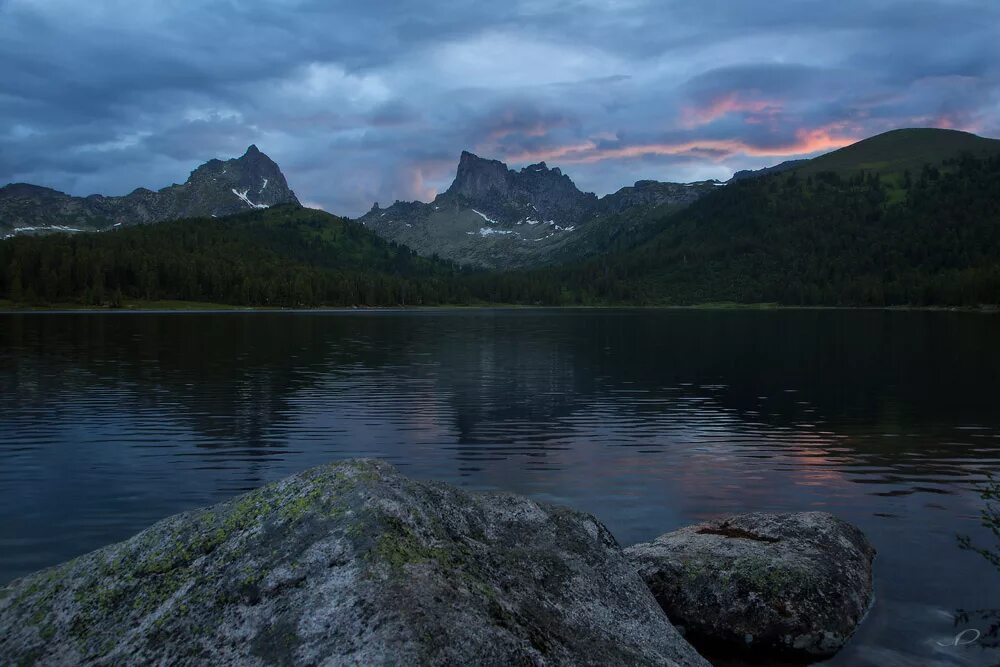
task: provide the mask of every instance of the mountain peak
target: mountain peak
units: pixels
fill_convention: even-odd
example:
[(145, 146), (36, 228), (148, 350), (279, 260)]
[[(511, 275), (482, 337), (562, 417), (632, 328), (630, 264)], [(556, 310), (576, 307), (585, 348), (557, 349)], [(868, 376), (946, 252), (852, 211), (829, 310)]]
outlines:
[(459, 171), (463, 168), (469, 169), (482, 168), (490, 168), (497, 165), (502, 166), (504, 170), (507, 170), (507, 165), (499, 160), (484, 158), (465, 150), (461, 152), (459, 163)]
[(455, 180), (445, 194), (461, 195), (474, 200), (492, 197), (508, 197), (512, 192), (554, 189), (559, 190), (562, 196), (581, 194), (568, 176), (564, 175), (558, 167), (549, 168), (544, 161), (532, 164), (515, 171), (508, 168), (507, 164), (498, 160), (480, 157), (464, 149), (461, 154)]
[(0, 189), (0, 236), (8, 229), (26, 228), (34, 233), (70, 228), (76, 231), (90, 231), (106, 229), (111, 226), (128, 225), (191, 217), (220, 217), (245, 211), (283, 204), (299, 204), (278, 165), (252, 144), (243, 156), (227, 160), (211, 159), (193, 170), (185, 183), (171, 185), (156, 191), (141, 187), (124, 196), (102, 196), (76, 197), (38, 186), (16, 184)]
[(561, 176), (563, 175), (559, 167), (549, 168), (543, 160), (542, 162), (534, 163), (522, 168), (520, 173), (525, 174), (537, 173), (542, 174), (553, 174), (557, 176)]
[(446, 193), (451, 194), (457, 194), (472, 198), (482, 197), (493, 191), (505, 196), (509, 188), (509, 170), (506, 164), (497, 160), (485, 159), (467, 151), (462, 150), (455, 180)]

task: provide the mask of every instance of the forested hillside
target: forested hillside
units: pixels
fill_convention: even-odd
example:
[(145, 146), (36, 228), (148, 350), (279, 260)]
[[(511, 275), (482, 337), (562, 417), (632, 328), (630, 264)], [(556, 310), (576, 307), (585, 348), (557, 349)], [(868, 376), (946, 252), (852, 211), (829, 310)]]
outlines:
[(191, 219), (92, 234), (19, 237), (0, 242), (0, 297), (27, 304), (65, 303), (116, 305), (126, 300), (191, 300), (257, 306), (422, 305), (482, 303), (517, 303), (537, 305), (682, 305), (719, 302), (844, 306), (971, 306), (1000, 303), (1000, 155), (979, 158), (968, 154), (911, 172), (825, 171), (817, 173), (792, 171), (735, 181), (679, 211), (663, 210), (663, 219), (643, 225), (653, 233), (631, 248), (624, 236), (606, 239), (611, 251), (589, 261), (527, 271), (489, 273), (415, 255), (407, 248), (383, 240), (363, 226), (319, 211), (287, 205), (221, 219)]
[(12, 238), (0, 243), (0, 294), (17, 303), (36, 304), (68, 302), (117, 305), (124, 299), (204, 301), (245, 305), (304, 307), (322, 305), (411, 305), (461, 302), (470, 298), (457, 277), (464, 271), (448, 263), (417, 257), (412, 251), (385, 241), (363, 227), (320, 211), (289, 205), (218, 219), (189, 219), (101, 233)]
[(560, 284), (564, 302), (582, 303), (689, 304), (720, 301), (773, 302), (790, 305), (970, 305), (1000, 303), (1000, 156), (981, 159), (965, 156), (913, 173), (905, 170), (897, 185), (886, 181), (877, 174), (858, 172), (846, 178), (830, 171), (802, 177), (795, 172), (735, 182), (661, 222), (661, 231), (650, 241), (631, 251), (601, 257), (583, 264), (507, 277), (507, 284), (495, 288), (508, 299), (527, 300), (537, 297), (535, 284)]

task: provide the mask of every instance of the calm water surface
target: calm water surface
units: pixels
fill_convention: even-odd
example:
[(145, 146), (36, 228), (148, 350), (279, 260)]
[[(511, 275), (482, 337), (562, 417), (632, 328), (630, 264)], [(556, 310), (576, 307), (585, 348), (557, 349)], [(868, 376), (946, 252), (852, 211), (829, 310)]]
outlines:
[(169, 514), (218, 501), (315, 464), (352, 456), (382, 456), (413, 476), (449, 481), (472, 489), (504, 489), (593, 512), (627, 545), (724, 512), (828, 509), (862, 526), (880, 552), (876, 562), (877, 604), (847, 648), (830, 665), (994, 665), (1000, 653), (970, 631), (955, 645), (958, 632), (989, 627), (977, 617), (955, 624), (956, 610), (1000, 608), (1000, 574), (977, 555), (957, 549), (956, 533), (989, 542), (977, 520), (981, 502), (973, 489), (1000, 465), (1000, 316), (954, 313), (839, 311), (762, 312), (473, 310), (408, 312), (0, 314), (0, 583), (124, 538)]

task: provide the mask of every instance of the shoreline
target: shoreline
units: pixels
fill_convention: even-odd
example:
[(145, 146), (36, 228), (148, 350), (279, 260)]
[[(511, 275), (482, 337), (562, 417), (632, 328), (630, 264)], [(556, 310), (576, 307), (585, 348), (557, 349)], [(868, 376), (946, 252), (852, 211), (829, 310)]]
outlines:
[(844, 311), (959, 312), (991, 315), (1000, 314), (1000, 305), (962, 306), (818, 306), (785, 305), (774, 303), (752, 303), (716, 302), (686, 305), (577, 305), (561, 306), (494, 303), (454, 304), (419, 306), (326, 306), (297, 308), (276, 306), (244, 306), (207, 302), (169, 300), (157, 301), (134, 301), (117, 308), (67, 303), (62, 303), (43, 306), (16, 306), (8, 300), (0, 299), (0, 314), (56, 314), (97, 313), (111, 314), (126, 313), (307, 313), (388, 312), (405, 312), (455, 310), (645, 310), (750, 311)]

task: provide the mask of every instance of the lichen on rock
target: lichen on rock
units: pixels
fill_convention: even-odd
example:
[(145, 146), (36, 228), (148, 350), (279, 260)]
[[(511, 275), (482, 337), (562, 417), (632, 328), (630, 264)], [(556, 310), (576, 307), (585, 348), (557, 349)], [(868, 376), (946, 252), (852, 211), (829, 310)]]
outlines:
[(672, 622), (683, 628), (688, 638), (707, 653), (736, 652), (760, 657), (780, 654), (793, 657), (817, 659), (837, 653), (866, 613), (872, 601), (872, 562), (875, 551), (859, 529), (829, 514), (820, 512), (771, 514), (755, 513), (726, 517), (663, 535), (654, 541), (626, 548), (626, 555), (646, 581)]
[(0, 655), (13, 664), (66, 665), (206, 664), (211, 665), (476, 664), (708, 665), (671, 625), (643, 581), (629, 565), (610, 532), (589, 515), (508, 494), (472, 494), (444, 484), (410, 480), (382, 461), (354, 460), (314, 468), (216, 506), (167, 518), (128, 540), (21, 579), (0, 590)]

